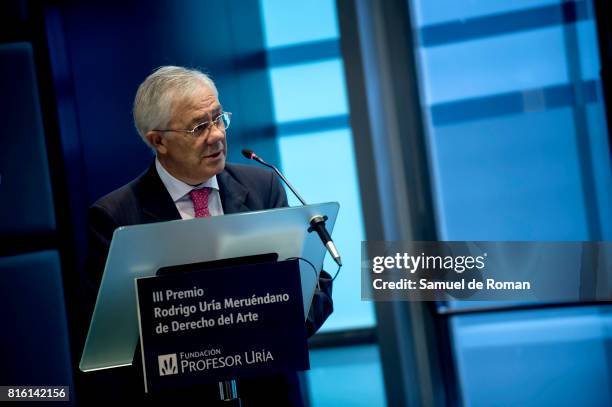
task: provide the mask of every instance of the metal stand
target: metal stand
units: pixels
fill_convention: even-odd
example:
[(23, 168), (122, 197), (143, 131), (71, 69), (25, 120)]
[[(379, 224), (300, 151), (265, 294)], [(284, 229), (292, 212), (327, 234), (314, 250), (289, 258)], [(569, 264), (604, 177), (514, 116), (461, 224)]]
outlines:
[(236, 380), (227, 380), (219, 382), (219, 392), (220, 400), (229, 406), (242, 407), (241, 399), (238, 397), (238, 393)]

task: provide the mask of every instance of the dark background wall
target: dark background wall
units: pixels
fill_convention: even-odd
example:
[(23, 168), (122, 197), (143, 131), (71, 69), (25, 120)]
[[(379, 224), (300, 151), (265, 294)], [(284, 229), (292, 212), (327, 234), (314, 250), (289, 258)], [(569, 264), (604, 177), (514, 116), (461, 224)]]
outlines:
[(77, 193), (84, 194), (77, 205), (79, 209), (134, 178), (150, 164), (153, 156), (137, 134), (132, 121), (132, 102), (138, 86), (153, 69), (162, 65), (180, 65), (199, 68), (210, 74), (216, 82), (224, 108), (235, 113), (228, 137), (230, 161), (242, 160), (238, 152), (248, 143), (276, 161), (278, 157), (274, 140), (272, 111), (264, 58), (258, 2), (252, 1), (227, 2), (219, 1), (158, 1), (154, 2), (132, 1), (131, 2), (73, 3), (50, 5), (45, 8), (47, 34), (57, 97), (62, 106), (71, 106), (60, 113), (59, 121), (70, 126), (71, 131), (62, 135), (74, 149), (65, 150), (66, 157), (72, 166), (68, 172), (79, 172), (82, 188), (70, 188)]

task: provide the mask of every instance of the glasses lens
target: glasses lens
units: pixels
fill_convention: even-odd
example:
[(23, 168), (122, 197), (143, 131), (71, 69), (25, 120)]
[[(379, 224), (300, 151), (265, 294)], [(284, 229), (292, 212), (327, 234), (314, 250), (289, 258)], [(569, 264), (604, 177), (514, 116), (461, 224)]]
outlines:
[(227, 129), (230, 125), (230, 120), (231, 114), (228, 112), (224, 112), (224, 113), (220, 115), (216, 122), (217, 126), (222, 129)]
[(210, 122), (205, 122), (198, 125), (194, 128), (193, 133), (194, 137), (199, 137), (203, 135), (208, 128)]

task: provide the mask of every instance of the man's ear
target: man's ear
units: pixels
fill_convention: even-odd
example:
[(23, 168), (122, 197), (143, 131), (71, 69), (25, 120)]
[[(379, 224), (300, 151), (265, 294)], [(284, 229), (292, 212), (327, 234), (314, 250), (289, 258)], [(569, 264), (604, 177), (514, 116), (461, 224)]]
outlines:
[(166, 154), (167, 150), (165, 143), (165, 139), (161, 133), (157, 131), (148, 131), (145, 136), (151, 147), (159, 154)]

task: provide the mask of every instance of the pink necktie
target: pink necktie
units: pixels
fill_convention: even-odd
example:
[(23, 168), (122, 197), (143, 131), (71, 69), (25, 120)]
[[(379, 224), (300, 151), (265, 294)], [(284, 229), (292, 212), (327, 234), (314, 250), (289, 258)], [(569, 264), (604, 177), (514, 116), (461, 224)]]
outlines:
[(193, 202), (195, 215), (196, 218), (207, 217), (211, 217), (208, 206), (208, 201), (211, 189), (207, 187), (203, 187), (205, 188), (191, 190), (189, 194)]

